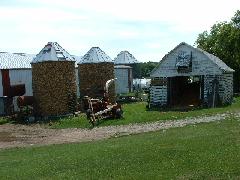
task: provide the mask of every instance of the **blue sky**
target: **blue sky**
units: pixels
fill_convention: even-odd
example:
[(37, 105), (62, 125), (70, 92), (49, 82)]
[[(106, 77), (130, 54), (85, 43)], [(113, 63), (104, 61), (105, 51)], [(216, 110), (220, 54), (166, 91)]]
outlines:
[(133, 54), (139, 61), (159, 61), (167, 53), (178, 44), (183, 41), (193, 45), (199, 33), (205, 30), (209, 30), (212, 25), (218, 21), (228, 21), (240, 7), (240, 0), (220, 0), (222, 1), (208, 0), (169, 0), (165, 1), (157, 0), (74, 0), (0, 0), (0, 20), (1, 24), (0, 33), (0, 51), (15, 52), (38, 53), (48, 41), (56, 41), (71, 54), (82, 56), (93, 46), (98, 46), (114, 59), (120, 51), (127, 50)]

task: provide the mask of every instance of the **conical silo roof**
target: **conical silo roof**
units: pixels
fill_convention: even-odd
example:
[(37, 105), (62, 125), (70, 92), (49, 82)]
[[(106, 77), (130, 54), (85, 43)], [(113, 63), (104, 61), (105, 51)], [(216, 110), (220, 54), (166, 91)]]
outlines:
[(137, 59), (130, 53), (127, 51), (121, 51), (114, 60), (114, 63), (117, 64), (130, 64), (139, 63)]
[(32, 63), (37, 63), (49, 61), (75, 61), (75, 59), (64, 49), (56, 42), (48, 42), (42, 50), (36, 56), (33, 60)]
[(98, 47), (92, 47), (82, 58), (80, 62), (78, 64), (94, 63), (98, 63), (109, 62), (113, 63), (113, 60), (103, 51)]

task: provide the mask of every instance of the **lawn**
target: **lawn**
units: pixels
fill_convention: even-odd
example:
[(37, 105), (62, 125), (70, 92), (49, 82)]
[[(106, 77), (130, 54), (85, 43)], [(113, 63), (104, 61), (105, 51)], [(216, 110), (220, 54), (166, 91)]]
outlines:
[(181, 128), (176, 128), (155, 132), (109, 139), (107, 140), (76, 144), (71, 144), (55, 145), (40, 147), (20, 148), (16, 149), (0, 150), (0, 179), (97, 179), (240, 179), (240, 120), (235, 118), (218, 122), (214, 122), (188, 126)]
[[(202, 109), (198, 109), (189, 111), (167, 111), (155, 109), (153, 110), (148, 110), (146, 107), (146, 103), (144, 102), (128, 104), (124, 104), (123, 107), (124, 114), (124, 118), (119, 120), (109, 120), (101, 121), (99, 125), (97, 126), (119, 125), (124, 125), (134, 123), (143, 123), (147, 122), (160, 121), (173, 120), (182, 119), (188, 117), (193, 117), (207, 115), (212, 115), (218, 113), (231, 112), (235, 112), (240, 110), (240, 97), (234, 99), (234, 103), (232, 105), (219, 108)], [(91, 123), (90, 125), (84, 114), (82, 114), (78, 117), (70, 118), (65, 118), (51, 123), (51, 128), (87, 128), (91, 127)]]

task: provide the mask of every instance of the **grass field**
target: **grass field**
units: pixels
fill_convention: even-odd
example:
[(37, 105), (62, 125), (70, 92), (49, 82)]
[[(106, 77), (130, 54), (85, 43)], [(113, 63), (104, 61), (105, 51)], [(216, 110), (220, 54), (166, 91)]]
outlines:
[[(158, 109), (152, 110), (148, 110), (146, 107), (146, 102), (128, 104), (124, 104), (123, 107), (124, 114), (124, 118), (119, 120), (111, 120), (101, 121), (101, 123), (97, 126), (119, 125), (124, 125), (132, 123), (140, 123), (158, 121), (173, 120), (180, 119), (188, 117), (193, 117), (206, 115), (210, 115), (218, 113), (230, 112), (239, 111), (240, 109), (240, 97), (234, 99), (234, 103), (232, 105), (224, 107), (218, 108), (202, 109), (198, 109), (190, 111), (172, 111), (156, 110)], [(83, 113), (81, 116), (72, 118), (65, 118), (55, 122), (53, 122), (51, 128), (88, 128), (92, 126), (88, 123), (88, 121)]]
[(181, 128), (177, 128), (150, 133), (128, 136), (93, 142), (76, 144), (53, 145), (49, 146), (13, 149), (5, 150), (0, 150), (0, 179), (60, 179), (240, 179), (240, 119), (229, 119), (223, 121), (189, 126)]

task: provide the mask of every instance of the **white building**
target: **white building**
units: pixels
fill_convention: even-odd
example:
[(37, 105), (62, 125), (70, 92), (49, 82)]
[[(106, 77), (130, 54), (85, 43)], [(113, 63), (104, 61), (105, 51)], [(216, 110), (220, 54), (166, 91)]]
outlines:
[(177, 46), (166, 55), (163, 58), (158, 65), (151, 73), (150, 104), (153, 104), (163, 106), (183, 106), (190, 105), (192, 106), (205, 105), (209, 107), (214, 107), (223, 104), (231, 104), (233, 97), (233, 74), (234, 70), (229, 67), (221, 60), (217, 57), (209, 53), (198, 48), (195, 48), (183, 42)]

